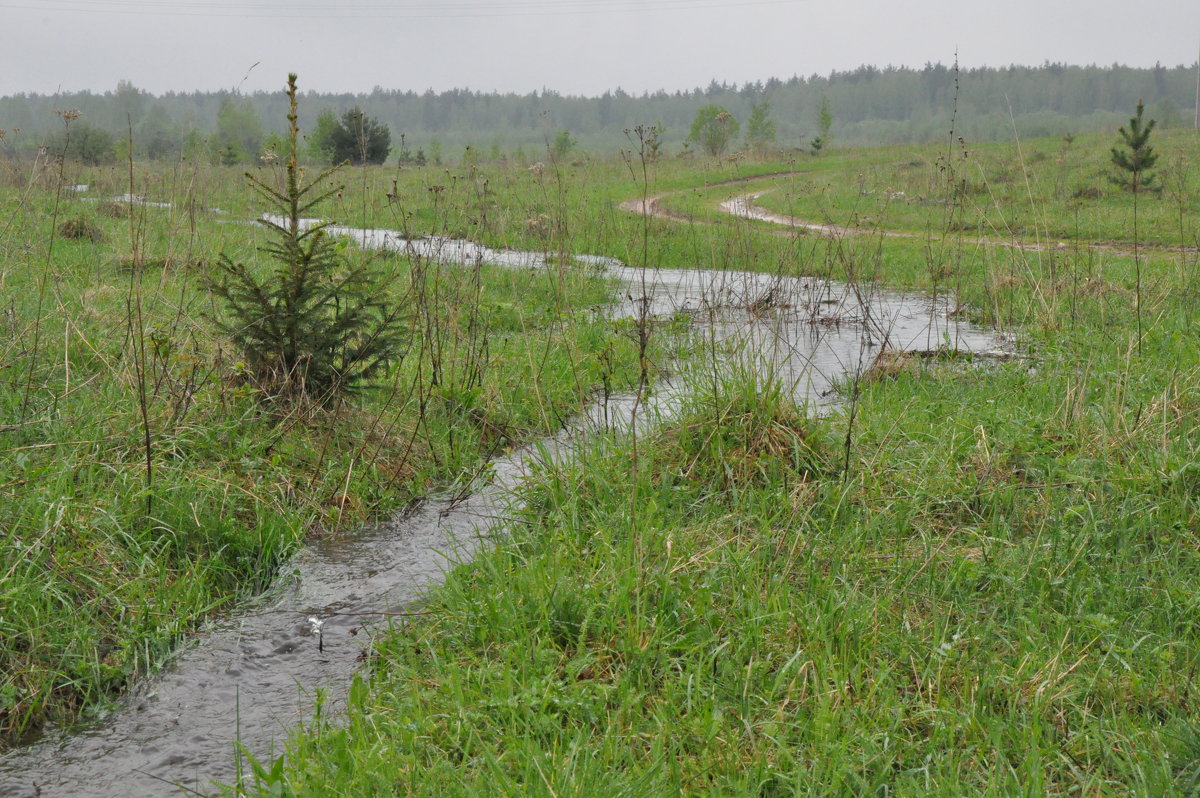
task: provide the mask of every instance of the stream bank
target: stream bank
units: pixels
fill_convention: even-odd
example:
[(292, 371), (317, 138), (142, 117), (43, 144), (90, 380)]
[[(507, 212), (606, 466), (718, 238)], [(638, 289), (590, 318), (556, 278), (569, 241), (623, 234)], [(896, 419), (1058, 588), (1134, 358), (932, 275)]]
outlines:
[[(50, 734), (36, 744), (10, 752), (0, 763), (0, 789), (14, 796), (170, 795), (175, 784), (202, 793), (213, 780), (230, 784), (237, 776), (236, 741), (261, 762), (278, 755), (290, 730), (310, 719), (317, 690), (327, 694), (327, 710), (336, 712), (371, 640), (372, 624), (413, 606), (456, 563), (468, 559), (506, 512), (507, 499), (532, 459), (562, 456), (590, 432), (619, 422), (634, 404), (629, 397), (612, 397), (591, 407), (563, 433), (492, 461), (492, 478), (465, 496), (432, 498), (397, 519), (340, 540), (317, 542), (285, 566), (280, 583), (248, 612), (213, 625), (167, 669), (130, 692), (109, 717), (83, 730)], [(611, 314), (617, 318), (687, 318), (714, 357), (709, 363), (718, 369), (737, 361), (779, 380), (805, 404), (818, 408), (836, 403), (836, 384), (864, 373), (882, 349), (989, 351), (997, 344), (992, 333), (947, 317), (947, 308), (921, 296), (811, 279), (732, 271), (635, 269), (608, 258), (581, 258), (583, 265), (602, 268), (621, 286)], [(328, 228), (367, 247), (386, 248), (458, 265), (485, 262), (519, 268), (555, 268), (543, 254), (488, 249), (467, 241), (440, 238), (406, 239), (395, 231)], [(642, 411), (642, 418), (669, 417), (678, 386), (656, 391), (656, 405)]]

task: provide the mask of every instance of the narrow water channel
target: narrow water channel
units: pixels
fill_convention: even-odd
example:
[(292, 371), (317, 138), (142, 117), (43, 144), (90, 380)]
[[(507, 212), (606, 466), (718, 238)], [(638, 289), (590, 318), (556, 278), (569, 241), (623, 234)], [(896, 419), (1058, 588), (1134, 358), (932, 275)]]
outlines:
[[(568, 457), (572, 444), (601, 425), (626, 423), (633, 403), (626, 396), (591, 406), (559, 435), (494, 460), (491, 479), (463, 498), (431, 498), (406, 514), (353, 535), (313, 543), (288, 562), (276, 586), (244, 614), (211, 624), (161, 673), (130, 690), (108, 717), (83, 728), (47, 732), (39, 741), (9, 752), (0, 761), (0, 796), (155, 796), (211, 793), (213, 781), (232, 783), (236, 777), (235, 742), (240, 742), (262, 762), (280, 754), (289, 731), (312, 716), (314, 691), (324, 690), (334, 711), (340, 704), (374, 632), (388, 620), (384, 614), (410, 608), (457, 561), (468, 559), (503, 516), (510, 489), (520, 480), (531, 457)], [(999, 345), (993, 333), (951, 319), (928, 298), (814, 280), (729, 271), (634, 269), (607, 258), (580, 258), (581, 263), (606, 270), (620, 285), (613, 316), (690, 316), (698, 333), (706, 337), (718, 364), (741, 358), (784, 381), (817, 410), (832, 403), (835, 382), (867, 368), (883, 346), (898, 350), (952, 349), (984, 353)], [(436, 238), (406, 240), (394, 231), (330, 228), (368, 247), (387, 247), (452, 264), (488, 263), (527, 268), (552, 268), (542, 254), (489, 249), (470, 242)], [(645, 411), (648, 417), (669, 415), (686, 378), (655, 390), (656, 403)]]

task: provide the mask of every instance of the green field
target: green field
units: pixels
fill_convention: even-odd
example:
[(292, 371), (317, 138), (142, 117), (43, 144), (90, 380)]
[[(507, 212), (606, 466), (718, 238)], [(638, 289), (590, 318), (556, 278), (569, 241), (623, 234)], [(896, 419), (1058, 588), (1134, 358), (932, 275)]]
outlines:
[[(1198, 599), (1197, 361), (1195, 160), (1200, 140), (1180, 135), (1162, 140), (1164, 193), (1139, 196), (1143, 250), (1133, 260), (1132, 199), (1104, 180), (1108, 140), (1037, 141), (955, 156), (957, 184), (937, 177), (937, 149), (855, 151), (754, 169), (797, 173), (711, 188), (683, 186), (675, 164), (662, 165), (650, 194), (688, 221), (650, 221), (659, 253), (673, 235), (705, 240), (715, 263), (952, 291), (965, 315), (1017, 335), (1019, 359), (969, 368), (951, 359), (902, 359), (860, 385), (856, 410), (813, 422), (772, 386), (743, 378), (699, 393), (687, 416), (637, 445), (620, 438), (597, 440), (570, 464), (547, 470), (525, 490), (526, 506), (508, 528), (509, 540), (453, 573), (421, 618), (393, 631), (353, 696), (348, 718), (317, 722), (295, 737), (282, 776), (259, 773), (262, 786), (290, 794), (729, 795), (1192, 794), (1200, 784), (1200, 728), (1194, 689)], [(861, 234), (787, 236), (771, 224), (724, 219), (714, 206), (731, 195), (771, 189), (760, 204), (806, 219), (865, 228)], [(1040, 250), (981, 244), (981, 235), (1012, 243), (1056, 245)], [(883, 191), (937, 202), (879, 201)]]
[[(1139, 195), (1136, 257), (1132, 197), (1107, 182), (1109, 136), (1000, 145), (844, 150), (774, 162), (591, 161), (343, 171), (346, 188), (321, 213), (345, 223), (451, 235), (562, 255), (558, 272), (437, 268), (345, 247), (344, 256), (399, 271), (398, 297), (411, 304), (411, 348), (376, 390), (336, 408), (265, 409), (211, 320), (219, 311), (202, 281), (219, 252), (254, 262), (263, 231), (239, 222), (262, 212), (238, 175), (203, 165), (132, 174), (135, 192), (174, 204), (113, 219), (63, 186), (90, 183), (89, 197), (128, 192), (129, 169), (7, 172), (1, 231), (6, 338), (0, 353), (4, 542), (0, 565), (0, 720), (9, 738), (102, 700), (159, 663), (197, 621), (256, 591), (306, 535), (334, 534), (470, 472), (491, 452), (550, 431), (604, 386), (630, 387), (638, 380), (638, 329), (595, 315), (612, 289), (597, 273), (569, 264), (570, 253), (606, 254), (635, 265), (767, 271), (950, 293), (961, 316), (1016, 336), (1014, 357), (981, 365), (950, 356), (897, 358), (845, 385), (845, 409), (817, 421), (768, 378), (739, 375), (697, 389), (682, 417), (636, 439), (601, 435), (521, 488), (524, 504), (498, 543), (453, 572), (417, 617), (385, 634), (342, 716), (317, 718), (293, 737), (287, 757), (246, 775), (264, 794), (581, 795), (1192, 795), (1200, 788), (1200, 713), (1194, 687), (1200, 662), (1200, 317), (1197, 307), (1200, 137), (1176, 133), (1159, 138), (1162, 192)], [(722, 215), (718, 202), (765, 190), (758, 204), (802, 219), (856, 228), (830, 236)], [(646, 218), (617, 208), (620, 202), (654, 195), (680, 219)], [(72, 218), (99, 225), (103, 240), (65, 239), (58, 225)], [(670, 363), (672, 342), (651, 328), (650, 372)]]
[[(595, 271), (568, 268), (556, 273), (442, 266), (341, 246), (348, 264), (369, 260), (380, 273), (398, 275), (395, 300), (404, 306), (407, 344), (377, 388), (335, 407), (269, 405), (247, 376), (243, 354), (216, 332), (223, 309), (205, 287), (221, 253), (269, 271), (272, 265), (257, 248), (268, 242), (263, 228), (249, 221), (261, 212), (240, 172), (185, 165), (166, 173), (134, 171), (134, 192), (170, 206), (88, 201), (128, 192), (128, 173), (71, 169), (11, 174), (4, 192), (2, 237), (5, 337), (0, 355), (3, 539), (0, 573), (0, 739), (11, 741), (51, 720), (61, 722), (111, 696), (136, 675), (153, 670), (203, 618), (263, 589), (281, 561), (309, 536), (339, 534), (393, 511), (433, 488), (471, 477), (483, 460), (509, 445), (556, 430), (564, 417), (605, 383), (622, 386), (638, 372), (629, 336), (596, 318), (592, 308), (606, 302), (612, 289)], [(479, 223), (471, 215), (472, 183), (448, 189), (427, 230), (469, 232)], [(348, 209), (332, 205), (319, 209), (334, 218)], [(62, 186), (91, 184), (81, 197)], [(76, 230), (92, 231), (90, 237), (66, 237)]]

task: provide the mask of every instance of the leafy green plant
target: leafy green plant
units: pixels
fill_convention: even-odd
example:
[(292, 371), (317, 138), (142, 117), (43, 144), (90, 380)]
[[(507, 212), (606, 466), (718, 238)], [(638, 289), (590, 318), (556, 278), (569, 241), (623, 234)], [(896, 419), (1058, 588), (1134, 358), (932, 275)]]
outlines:
[(290, 105), (286, 188), (281, 192), (248, 173), (249, 186), (274, 205), (280, 216), (259, 219), (276, 239), (261, 250), (278, 264), (270, 276), (261, 279), (250, 267), (223, 255), (218, 263), (218, 278), (210, 283), (210, 291), (225, 302), (227, 315), (217, 323), (241, 349), (249, 379), (269, 397), (312, 398), (325, 402), (360, 387), (398, 357), (403, 338), (402, 310), (391, 302), (390, 293), (395, 280), (377, 273), (364, 264), (346, 264), (325, 230), (329, 222), (305, 224), (303, 215), (339, 189), (322, 190), (323, 181), (335, 170), (328, 170), (304, 186), (297, 163), (297, 126), (296, 75), (291, 74), (288, 85)]
[(698, 145), (708, 154), (714, 156), (722, 155), (730, 143), (736, 139), (740, 126), (737, 120), (726, 108), (713, 104), (701, 108), (694, 117), (689, 136), (690, 141)]
[(747, 146), (760, 156), (776, 141), (776, 124), (770, 117), (770, 103), (766, 99), (761, 102), (753, 105), (747, 125), (746, 142)]
[(336, 162), (333, 147), (333, 140), (339, 125), (338, 119), (333, 110), (326, 108), (319, 113), (309, 133), (305, 137), (307, 154), (317, 161), (328, 164)]
[(571, 134), (569, 130), (563, 128), (555, 137), (550, 148), (553, 155), (557, 158), (563, 158), (576, 148), (578, 142)]
[(111, 164), (116, 158), (114, 137), (104, 129), (79, 121), (69, 130), (64, 129), (48, 142), (49, 150), (57, 156), (92, 166)]
[(230, 166), (234, 164), (252, 162), (258, 157), (264, 137), (263, 126), (252, 104), (247, 100), (239, 100), (228, 96), (222, 103), (218, 112), (216, 130), (210, 142), (211, 154), (214, 163)]

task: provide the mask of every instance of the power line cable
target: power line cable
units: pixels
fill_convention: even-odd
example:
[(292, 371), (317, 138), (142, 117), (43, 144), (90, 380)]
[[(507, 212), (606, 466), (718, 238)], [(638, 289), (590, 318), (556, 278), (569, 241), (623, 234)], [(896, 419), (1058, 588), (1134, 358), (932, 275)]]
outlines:
[(365, 20), (370, 19), (441, 19), (538, 16), (564, 16), (621, 13), (678, 12), (709, 10), (731, 11), (737, 8), (759, 6), (779, 6), (796, 4), (797, 0), (530, 0), (523, 2), (508, 0), (499, 3), (477, 2), (453, 2), (442, 4), (381, 4), (377, 3), (319, 4), (253, 4), (222, 2), (212, 3), (189, 1), (170, 3), (147, 0), (45, 0), (37, 4), (0, 2), (0, 9), (58, 12), (180, 17)]

